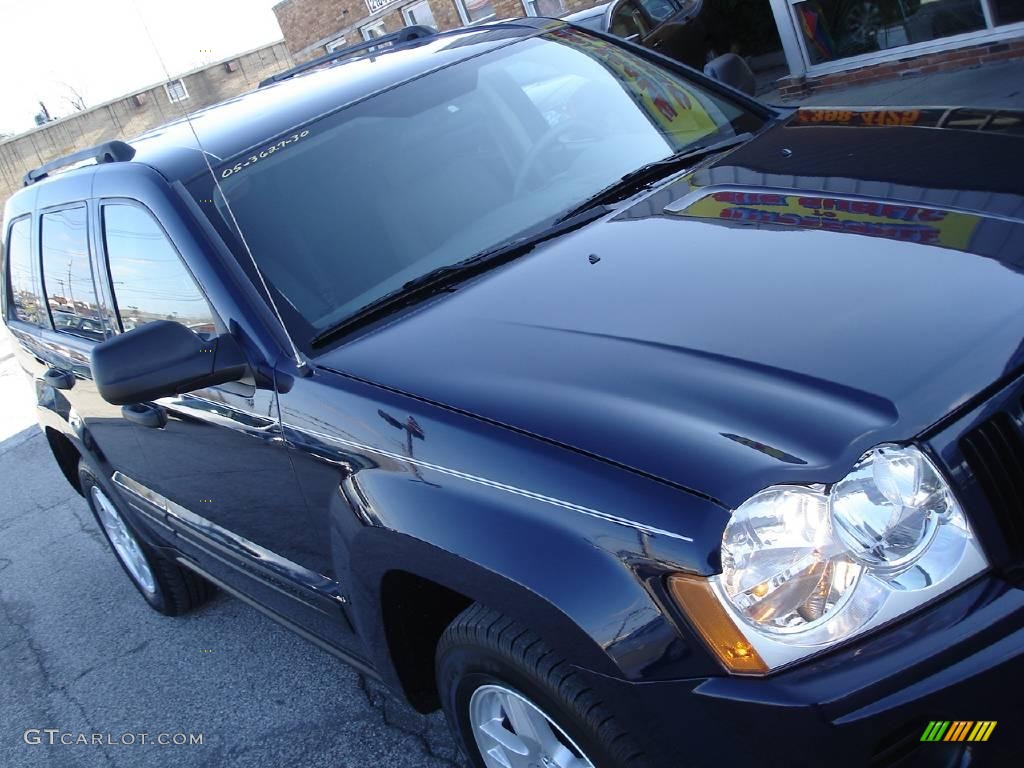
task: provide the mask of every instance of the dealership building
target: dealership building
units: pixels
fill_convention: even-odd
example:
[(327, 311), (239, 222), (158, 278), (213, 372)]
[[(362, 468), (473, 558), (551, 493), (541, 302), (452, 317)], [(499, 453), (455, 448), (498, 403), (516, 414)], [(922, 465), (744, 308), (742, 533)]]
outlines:
[[(779, 77), (783, 97), (832, 86), (887, 78), (910, 71), (928, 73), (1024, 57), (1024, 0), (619, 0), (625, 13), (650, 19), (684, 6), (715, 5), (715, 16), (735, 50)], [(560, 16), (597, 5), (596, 0), (285, 0), (273, 7), (291, 55), (299, 62), (414, 24), (425, 24), (441, 30), (520, 16)]]
[(366, 41), (409, 25), (420, 24), (443, 30), (501, 19), (529, 16), (558, 16), (597, 5), (599, 0), (284, 0), (273, 8), (292, 56), (299, 62), (311, 59), (342, 47)]
[(1024, 0), (769, 0), (790, 75), (783, 83), (783, 95), (831, 86), (882, 79), (911, 71), (926, 73), (962, 68), (1024, 57)]

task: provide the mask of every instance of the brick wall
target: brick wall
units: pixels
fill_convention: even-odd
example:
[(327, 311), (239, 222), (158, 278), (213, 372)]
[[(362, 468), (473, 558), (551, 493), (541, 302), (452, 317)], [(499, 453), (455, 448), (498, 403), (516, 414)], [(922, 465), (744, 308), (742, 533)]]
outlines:
[(214, 104), (255, 88), (262, 79), (292, 66), (292, 60), (284, 43), (280, 42), (180, 75), (189, 94), (186, 100), (171, 104), (162, 83), (44, 125), (0, 143), (0, 211), (7, 198), (22, 186), (22, 180), (26, 172), (56, 158), (113, 139), (127, 139), (181, 116), (183, 108), (192, 111)]
[(983, 44), (922, 55), (912, 55), (883, 63), (808, 79), (787, 78), (781, 79), (779, 90), (783, 100), (804, 96), (812, 92), (856, 84), (861, 84), (904, 76), (956, 70), (997, 62), (1024, 58), (1024, 38), (1007, 41)]
[[(309, 60), (325, 53), (327, 44), (343, 36), (348, 44), (355, 44), (364, 40), (359, 28), (373, 21), (383, 20), (388, 33), (406, 26), (401, 9), (414, 4), (408, 0), (399, 0), (372, 14), (368, 10), (365, 0), (284, 0), (275, 6), (274, 10), (290, 52), (297, 62)], [(438, 29), (445, 30), (464, 25), (454, 0), (428, 0)], [(496, 12), (496, 19), (521, 17), (527, 15), (522, 0), (491, 0)], [(605, 0), (561, 0), (567, 14), (599, 4)]]

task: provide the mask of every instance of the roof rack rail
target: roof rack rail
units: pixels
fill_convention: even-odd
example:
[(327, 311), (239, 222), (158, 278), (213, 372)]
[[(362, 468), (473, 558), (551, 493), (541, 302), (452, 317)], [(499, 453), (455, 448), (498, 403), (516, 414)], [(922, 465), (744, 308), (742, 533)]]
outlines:
[(23, 182), (26, 187), (48, 177), (50, 172), (85, 160), (92, 159), (98, 164), (129, 161), (136, 155), (136, 150), (124, 141), (113, 140), (74, 153), (49, 162), (35, 169), (29, 171), (23, 178)]
[(432, 27), (424, 25), (411, 25), (391, 33), (386, 34), (358, 44), (337, 49), (329, 53), (267, 78), (259, 83), (260, 88), (288, 79), (302, 73), (322, 66), (362, 51), (385, 46), (385, 50), (390, 50), (415, 41), (435, 36), (439, 33)]

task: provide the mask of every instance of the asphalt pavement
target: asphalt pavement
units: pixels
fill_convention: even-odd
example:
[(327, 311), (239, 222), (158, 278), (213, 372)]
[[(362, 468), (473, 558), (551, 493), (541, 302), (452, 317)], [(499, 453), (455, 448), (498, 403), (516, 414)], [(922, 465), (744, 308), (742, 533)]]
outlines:
[(449, 768), (460, 763), (441, 714), (423, 717), (393, 701), (375, 684), (240, 601), (221, 594), (203, 608), (182, 618), (166, 618), (151, 611), (117, 565), (85, 502), (64, 481), (35, 422), (29, 383), (11, 355), (9, 335), (0, 327), (0, 767), (55, 766), (200, 766)]

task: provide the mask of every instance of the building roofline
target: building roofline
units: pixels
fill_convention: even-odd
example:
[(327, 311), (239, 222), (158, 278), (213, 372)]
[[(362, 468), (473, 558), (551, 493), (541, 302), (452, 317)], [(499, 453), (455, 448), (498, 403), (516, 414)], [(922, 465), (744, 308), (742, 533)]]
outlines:
[(21, 139), (75, 118), (110, 106), (117, 103), (163, 86), (174, 80), (180, 80), (260, 51), (283, 45), (287, 51), (286, 41), (282, 38), (273, 42), (246, 50), (202, 66), (193, 68), (182, 73), (173, 75), (168, 80), (160, 80), (145, 87), (139, 88), (91, 106), (86, 109), (68, 114), (9, 137), (0, 140), (0, 146)]

